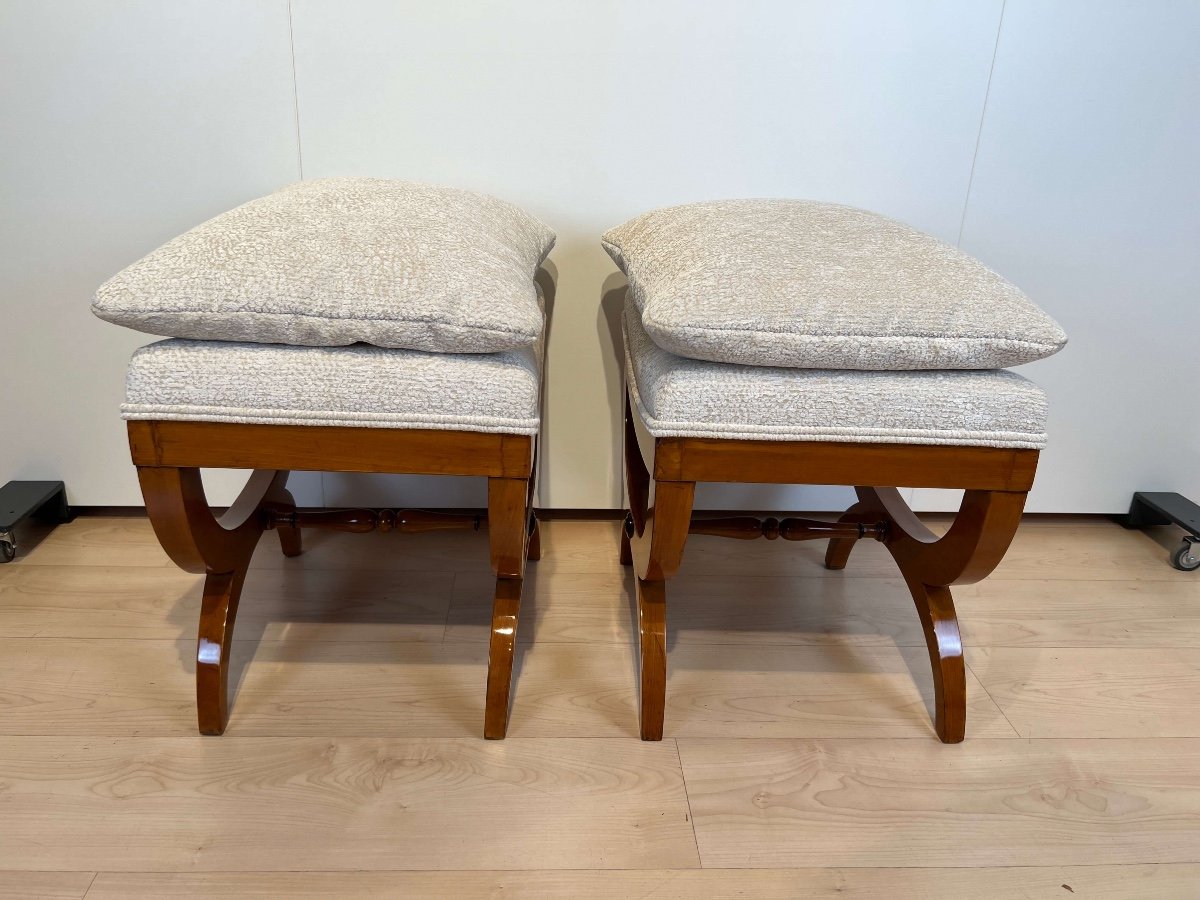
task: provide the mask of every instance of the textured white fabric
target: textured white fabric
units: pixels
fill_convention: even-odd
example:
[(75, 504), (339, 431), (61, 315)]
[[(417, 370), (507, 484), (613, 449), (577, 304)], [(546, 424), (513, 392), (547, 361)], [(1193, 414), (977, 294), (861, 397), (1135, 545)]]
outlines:
[(129, 365), (122, 418), (390, 428), (417, 428), (534, 434), (539, 428), (539, 354), (534, 346), (493, 354), (450, 354), (379, 348), (364, 344), (333, 348), (171, 339), (151, 344), (136, 351)]
[(627, 304), (625, 318), (626, 369), (632, 397), (649, 431), (656, 437), (679, 436), (732, 439), (964, 445), (1041, 449), (1045, 444), (1046, 401), (1041, 389), (1019, 375), (1005, 371), (884, 372), (757, 367), (681, 358), (660, 348), (646, 334), (631, 303)]
[(902, 223), (856, 208), (799, 200), (732, 200), (689, 205), (649, 212), (604, 234), (603, 245), (629, 279), (631, 297), (651, 338), (660, 346), (678, 355), (723, 362), (805, 368), (884, 370), (1004, 368), (1054, 354), (1067, 340), (1061, 328), (1014, 286), (966, 254)]
[(109, 280), (96, 293), (92, 309), (100, 318), (148, 333), (188, 338), (337, 347), (361, 341), (384, 347), (463, 353), (494, 352), (534, 344), (544, 323), (535, 297), (534, 275), (554, 243), (554, 233), (515, 206), (485, 195), (418, 183), (366, 178), (337, 178), (300, 182), (214, 218), (171, 241)]

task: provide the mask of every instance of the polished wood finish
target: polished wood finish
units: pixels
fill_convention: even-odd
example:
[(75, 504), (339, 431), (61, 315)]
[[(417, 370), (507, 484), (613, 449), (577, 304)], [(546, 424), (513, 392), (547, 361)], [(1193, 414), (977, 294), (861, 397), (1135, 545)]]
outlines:
[(488, 509), (491, 564), (496, 581), (492, 614), (486, 699), (484, 737), (490, 739), (500, 739), (506, 735), (510, 705), (510, 690), (519, 612), (525, 566), (529, 553), (532, 487), (528, 479), (494, 478), (488, 481)]
[[(939, 739), (949, 744), (964, 740), (966, 713), (966, 679), (961, 636), (950, 586), (957, 583), (970, 584), (982, 580), (999, 564), (1017, 531), (1026, 498), (1025, 492), (965, 491), (959, 512), (947, 533), (939, 538), (916, 517), (895, 488), (858, 487), (858, 501), (847, 514), (858, 520), (883, 519), (886, 545), (898, 565), (918, 610), (932, 667), (935, 688), (934, 719)], [(852, 546), (832, 541), (826, 557), (832, 568), (843, 568)]]
[(1011, 491), (1028, 491), (1032, 485), (1038, 457), (1037, 450), (930, 445), (835, 442), (749, 441), (670, 437), (656, 440), (653, 474), (659, 480), (852, 485), (864, 481), (864, 473), (870, 473), (870, 483), (878, 485)]
[(753, 540), (761, 537), (770, 540), (782, 539), (792, 541), (827, 539), (853, 542), (866, 537), (882, 541), (885, 537), (885, 526), (880, 522), (870, 523), (845, 521), (829, 522), (805, 518), (789, 517), (782, 520), (772, 517), (735, 516), (692, 518), (688, 533), (744, 540)]
[[(855, 543), (855, 539), (841, 538), (830, 539), (825, 558), (825, 567), (831, 570), (839, 570), (844, 569)], [(863, 503), (855, 503), (837, 521), (842, 524), (864, 524), (872, 520), (874, 516)]]
[(410, 509), (331, 509), (315, 511), (268, 512), (265, 525), (269, 529), (286, 529), (315, 528), (349, 533), (392, 532), (411, 534), (450, 530), (478, 530), (487, 517), (482, 514), (443, 513)]
[[(207, 503), (199, 469), (138, 466), (138, 475), (149, 516), (162, 546), (174, 562), (186, 571), (205, 575), (196, 649), (196, 694), (198, 725), (201, 734), (218, 735), (224, 732), (228, 716), (228, 688), (229, 656), (239, 599), (253, 552), (264, 530), (267, 514), (287, 516), (294, 513), (294, 502), (285, 488), (288, 472), (256, 471), (230, 509), (220, 519), (214, 516)], [(281, 531), (281, 542), (286, 553), (299, 552), (299, 540), (292, 530)]]
[(461, 431), (252, 424), (182, 421), (134, 421), (127, 422), (133, 460), (138, 466), (211, 467), (382, 473), (395, 473), (399, 469), (408, 474), (529, 477), (534, 440), (531, 436)]
[[(503, 738), (507, 725), (513, 651), (525, 561), (541, 557), (540, 536), (532, 508), (536, 438), (526, 435), (443, 430), (223, 423), (160, 420), (127, 422), (131, 452), (155, 533), (170, 558), (185, 571), (205, 574), (197, 650), (196, 686), (198, 723), (202, 734), (222, 734), (228, 720), (229, 655), (239, 600), (255, 546), (264, 530), (276, 530), (285, 556), (297, 556), (302, 552), (301, 529), (316, 528), (353, 533), (400, 531), (404, 533), (480, 529), (484, 516), (435, 513), (409, 509), (298, 511), (284, 486), (289, 470), (477, 476), (489, 477), (489, 530), (492, 568), (496, 576), (485, 715), (485, 736)], [(199, 471), (203, 467), (255, 469), (238, 502), (219, 520), (213, 516), (205, 498)], [(537, 273), (549, 318), (556, 286), (544, 268)]]
[(643, 740), (662, 740), (665, 712), (666, 672), (666, 610), (665, 581), (678, 570), (689, 531), (695, 484), (690, 482), (656, 482), (652, 507), (649, 503), (650, 480), (634, 435), (628, 402), (626, 411), (625, 470), (631, 507), (626, 529), (622, 538), (622, 563), (626, 557), (635, 568), (637, 615), (639, 635), (640, 733)]
[[(314, 527), (353, 533), (398, 531), (409, 533), (454, 530), (478, 530), (485, 517), (406, 510), (339, 510), (298, 512), (285, 486), (287, 471), (256, 471), (234, 505), (219, 519), (214, 516), (206, 500), (198, 468), (141, 465), (138, 472), (148, 514), (164, 550), (183, 570), (207, 575), (201, 605), (197, 651), (196, 686), (198, 723), (201, 734), (222, 735), (228, 720), (229, 655), (240, 597), (255, 546), (265, 529), (277, 529), (285, 555), (297, 555), (301, 550), (300, 529)], [(538, 524), (531, 508), (533, 489), (530, 468), (520, 477), (489, 477), (488, 527), (492, 568), (496, 577), (485, 709), (485, 737), (499, 739), (506, 734), (518, 612), (526, 560), (540, 553), (540, 541), (533, 547)]]
[[(935, 729), (942, 742), (955, 743), (964, 740), (967, 703), (962, 641), (949, 586), (976, 582), (988, 575), (1002, 559), (1014, 537), (1036, 469), (1037, 451), (960, 447), (661, 438), (654, 441), (653, 482), (636, 438), (632, 404), (626, 399), (625, 463), (630, 509), (621, 548), (621, 562), (635, 564), (640, 642), (641, 734), (644, 740), (662, 739), (666, 677), (665, 629), (666, 581), (678, 570), (688, 533), (749, 540), (761, 537), (796, 541), (830, 538), (825, 558), (828, 569), (844, 569), (856, 540), (869, 536), (884, 543), (899, 568), (917, 609), (933, 671)], [(834, 523), (795, 518), (761, 520), (751, 516), (691, 519), (692, 500), (697, 480), (824, 484), (888, 484), (965, 489), (961, 509), (947, 533), (939, 538), (919, 521), (894, 487), (857, 486), (858, 501)]]

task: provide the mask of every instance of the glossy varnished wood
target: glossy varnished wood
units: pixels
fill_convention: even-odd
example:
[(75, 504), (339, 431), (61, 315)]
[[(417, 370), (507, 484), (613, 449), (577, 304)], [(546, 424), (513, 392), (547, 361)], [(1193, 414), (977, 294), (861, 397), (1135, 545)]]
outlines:
[(752, 516), (710, 517), (693, 517), (688, 533), (742, 540), (757, 539), (799, 541), (827, 539), (852, 542), (868, 537), (882, 540), (884, 536), (883, 526), (879, 522), (863, 523), (840, 519), (835, 522), (804, 518), (788, 517), (781, 520), (773, 517), (760, 518)]
[(278, 512), (269, 511), (266, 520), (266, 528), (293, 531), (305, 528), (315, 528), (359, 534), (369, 533), (373, 531), (418, 534), (438, 531), (479, 530), (486, 517), (480, 514), (435, 512), (415, 509), (330, 509), (326, 510)]
[[(229, 660), (238, 605), (253, 550), (264, 531), (268, 512), (288, 515), (294, 512), (293, 498), (286, 490), (287, 471), (255, 471), (233, 506), (219, 519), (210, 511), (198, 469), (138, 466), (138, 475), (149, 516), (165, 552), (185, 571), (205, 575), (196, 646), (196, 696), (198, 727), (202, 734), (222, 735), (228, 719)], [(300, 551), (299, 534), (291, 527), (279, 532), (284, 553), (295, 556)]]
[[(209, 508), (198, 469), (161, 466), (137, 467), (148, 513), (163, 549), (184, 571), (206, 574), (200, 613), (196, 659), (197, 716), (201, 734), (222, 735), (228, 721), (229, 658), (239, 602), (254, 548), (265, 529), (277, 529), (285, 555), (297, 555), (301, 549), (300, 529), (306, 525), (351, 532), (400, 530), (415, 533), (479, 528), (482, 517), (425, 513), (403, 510), (351, 510), (297, 513), (285, 485), (288, 472), (256, 471), (236, 502), (219, 520)], [(507, 729), (512, 668), (522, 584), (536, 522), (531, 506), (532, 486), (528, 471), (523, 477), (493, 477), (489, 479), (488, 528), (492, 569), (496, 577), (485, 708), (485, 737), (504, 738)]]
[(490, 739), (500, 739), (506, 735), (510, 705), (510, 691), (519, 612), (526, 562), (529, 556), (531, 486), (528, 479), (490, 478), (488, 485), (488, 511), (491, 563), (496, 579), (492, 616), (485, 712), (484, 737)]
[(641, 455), (633, 428), (631, 408), (627, 400), (624, 453), (627, 485), (631, 508), (622, 539), (621, 561), (634, 565), (639, 648), (640, 735), (643, 740), (661, 740), (663, 736), (667, 671), (666, 635), (666, 581), (678, 571), (690, 527), (695, 486), (693, 482), (657, 481), (651, 506), (650, 477)]
[(532, 466), (533, 438), (527, 435), (438, 430), (279, 425), (177, 421), (129, 421), (128, 430), (133, 460), (136, 465), (392, 473), (399, 469), (408, 474), (528, 477)]
[(785, 441), (747, 441), (670, 437), (657, 440), (653, 471), (655, 479), (730, 482), (852, 485), (864, 482), (864, 473), (871, 473), (870, 483), (878, 485), (1011, 491), (1028, 491), (1032, 485), (1038, 457), (1036, 450), (931, 445)]
[[(644, 740), (661, 740), (666, 706), (666, 581), (678, 571), (688, 533), (746, 540), (761, 537), (799, 541), (823, 537), (830, 539), (825, 558), (828, 569), (844, 569), (856, 541), (869, 536), (883, 542), (898, 566), (918, 611), (933, 672), (935, 729), (942, 742), (955, 743), (964, 740), (967, 704), (966, 675), (961, 636), (949, 585), (977, 583), (998, 565), (1013, 539), (1036, 468), (1038, 451), (972, 447), (660, 438), (654, 441), (652, 466), (647, 465), (638, 442), (632, 405), (627, 397), (625, 411), (625, 465), (630, 508), (620, 562), (635, 565), (640, 641), (641, 733)], [(762, 520), (752, 517), (690, 518), (695, 485), (700, 480), (740, 482), (895, 485), (965, 489), (961, 509), (945, 535), (936, 536), (917, 519), (894, 487), (857, 486), (858, 502), (833, 524), (804, 519)]]
[[(353, 533), (400, 531), (409, 534), (481, 528), (481, 516), (440, 514), (408, 509), (299, 511), (284, 486), (288, 470), (476, 476), (489, 477), (488, 525), (491, 563), (496, 579), (485, 711), (485, 737), (503, 738), (507, 725), (514, 642), (526, 558), (540, 558), (540, 540), (532, 507), (536, 438), (528, 435), (445, 430), (227, 423), (159, 420), (127, 422), (132, 460), (138, 469), (147, 511), (164, 550), (183, 570), (207, 575), (200, 610), (196, 681), (199, 726), (203, 734), (223, 734), (228, 718), (229, 655), (238, 605), (253, 551), (264, 529), (276, 529), (285, 557), (302, 553), (301, 529), (308, 527)], [(218, 521), (209, 510), (200, 478), (200, 467), (256, 469), (235, 505)], [(535, 275), (544, 299), (548, 320), (554, 299), (554, 281), (544, 268)]]
[[(1021, 519), (1026, 493), (965, 490), (959, 513), (945, 534), (938, 537), (916, 517), (894, 488), (858, 487), (858, 501), (847, 514), (854, 521), (884, 521), (885, 544), (898, 565), (914, 601), (921, 622), (932, 667), (935, 688), (934, 719), (939, 739), (949, 744), (964, 740), (967, 708), (965, 667), (961, 635), (950, 586), (957, 583), (970, 584), (982, 580), (999, 564), (1012, 541)], [(833, 541), (826, 556), (834, 569), (844, 567), (851, 547), (840, 541)]]

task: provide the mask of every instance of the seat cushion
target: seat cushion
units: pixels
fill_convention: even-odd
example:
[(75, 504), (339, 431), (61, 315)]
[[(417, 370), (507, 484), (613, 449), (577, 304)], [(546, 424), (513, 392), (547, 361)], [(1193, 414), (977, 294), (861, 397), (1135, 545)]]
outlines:
[(651, 338), (661, 347), (682, 356), (728, 363), (824, 369), (893, 370), (1002, 368), (1029, 362), (1055, 353), (1067, 340), (1061, 328), (1014, 286), (966, 254), (902, 223), (860, 209), (800, 200), (735, 200), (688, 205), (646, 213), (606, 233), (603, 245), (629, 279), (631, 297)]
[(151, 334), (203, 339), (338, 347), (364, 341), (378, 346), (439, 352), (486, 353), (533, 345), (541, 333), (543, 321), (533, 277), (554, 243), (554, 233), (513, 205), (482, 194), (410, 182), (365, 178), (335, 178), (300, 182), (211, 219), (171, 241), (110, 279), (96, 292), (92, 310), (103, 319)]
[(627, 304), (625, 318), (626, 366), (631, 395), (650, 433), (656, 437), (679, 436), (730, 439), (960, 445), (1041, 449), (1045, 444), (1046, 401), (1040, 387), (1009, 371), (884, 372), (756, 367), (688, 359), (669, 353), (650, 340), (631, 304)]
[(381, 348), (363, 344), (332, 348), (170, 339), (138, 349), (129, 364), (123, 418), (383, 428), (415, 428), (534, 434), (539, 428), (539, 357), (534, 347), (493, 354), (440, 354)]

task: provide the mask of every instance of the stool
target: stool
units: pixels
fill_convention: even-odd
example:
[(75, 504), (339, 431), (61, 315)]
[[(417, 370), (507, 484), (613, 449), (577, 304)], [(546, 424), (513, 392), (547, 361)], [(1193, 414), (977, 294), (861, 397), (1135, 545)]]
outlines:
[[(844, 569), (856, 540), (868, 538), (882, 542), (894, 558), (911, 593), (924, 631), (934, 675), (936, 732), (944, 743), (960, 742), (965, 736), (966, 696), (962, 647), (950, 586), (981, 581), (999, 564), (1015, 534), (1044, 441), (1045, 400), (1039, 387), (1008, 371), (886, 372), (809, 370), (715, 363), (674, 356), (650, 341), (633, 306), (627, 303), (624, 320), (628, 395), (625, 411), (624, 455), (629, 504), (621, 545), (621, 562), (635, 567), (640, 646), (641, 738), (655, 741), (663, 737), (666, 683), (666, 582), (678, 571), (689, 535), (800, 540), (829, 539), (826, 568)], [(695, 484), (702, 481), (856, 486), (858, 501), (834, 523), (795, 518), (760, 520), (752, 517), (692, 518)], [(962, 507), (949, 531), (939, 539), (916, 518), (894, 486), (964, 489)]]
[[(480, 527), (482, 517), (410, 511), (298, 512), (286, 486), (289, 470), (479, 476), (488, 477), (487, 525), (495, 587), (486, 694), (484, 737), (499, 739), (506, 733), (516, 630), (526, 559), (540, 558), (538, 523), (532, 508), (540, 417), (541, 353), (539, 346), (491, 354), (445, 354), (357, 345), (332, 348), (171, 339), (141, 348), (130, 361), (123, 415), (147, 511), (158, 539), (172, 560), (185, 571), (205, 575), (197, 645), (196, 694), (200, 733), (222, 734), (227, 724), (229, 656), (239, 598), (253, 551), (265, 530), (276, 530), (285, 556), (301, 554), (300, 527), (411, 532)], [(253, 469), (254, 473), (234, 505), (219, 518), (209, 509), (199, 473), (202, 467)], [(536, 279), (549, 313), (555, 285), (543, 268)]]

